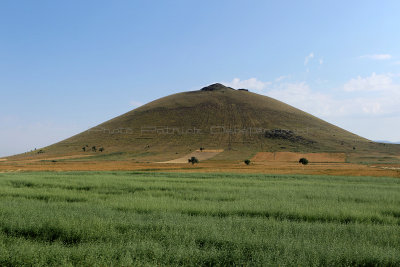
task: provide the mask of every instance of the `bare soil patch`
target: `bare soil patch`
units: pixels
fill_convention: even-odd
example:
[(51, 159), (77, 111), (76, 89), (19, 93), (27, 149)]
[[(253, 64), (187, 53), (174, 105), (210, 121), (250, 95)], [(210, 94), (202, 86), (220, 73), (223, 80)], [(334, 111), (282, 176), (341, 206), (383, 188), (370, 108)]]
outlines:
[(46, 160), (55, 160), (68, 159), (72, 159), (79, 158), (90, 157), (94, 155), (70, 155), (68, 156), (52, 157), (46, 158)]
[(199, 151), (201, 150), (196, 150), (196, 151), (186, 155), (180, 158), (168, 161), (162, 162), (159, 163), (176, 163), (180, 164), (184, 163), (188, 163), (188, 159), (192, 158), (190, 157), (196, 157), (199, 161), (203, 161), (212, 158), (222, 152), (224, 151), (222, 150), (207, 150)]
[(58, 160), (69, 159), (76, 159), (90, 157), (94, 156), (92, 155), (72, 155), (60, 156), (42, 155), (44, 156), (36, 157), (31, 157), (19, 159), (14, 159), (10, 160), (13, 161), (23, 163), (23, 162), (28, 163), (44, 161)]
[(334, 162), (342, 163), (346, 162), (346, 153), (307, 153), (285, 152), (259, 152), (250, 160), (256, 162), (298, 162), (300, 158), (307, 158), (310, 162), (319, 163), (336, 163)]

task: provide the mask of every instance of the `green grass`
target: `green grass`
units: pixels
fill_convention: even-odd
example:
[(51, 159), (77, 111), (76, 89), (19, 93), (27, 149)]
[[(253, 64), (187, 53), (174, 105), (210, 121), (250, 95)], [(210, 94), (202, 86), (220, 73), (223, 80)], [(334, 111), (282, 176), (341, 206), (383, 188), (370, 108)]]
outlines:
[(310, 176), (280, 175), (194, 174), (125, 172), (1, 173), (0, 176), (0, 266), (71, 265), (85, 266), (176, 265), (325, 265), (394, 265), (400, 266), (400, 179), (391, 178)]

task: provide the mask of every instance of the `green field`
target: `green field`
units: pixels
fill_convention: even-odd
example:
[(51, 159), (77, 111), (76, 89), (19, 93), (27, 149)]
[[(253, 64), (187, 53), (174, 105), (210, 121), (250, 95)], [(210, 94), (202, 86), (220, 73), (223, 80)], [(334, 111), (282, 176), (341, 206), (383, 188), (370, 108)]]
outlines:
[(0, 266), (45, 265), (111, 266), (150, 265), (376, 265), (400, 265), (400, 180), (393, 178), (274, 175), (198, 174), (118, 172), (34, 172), (30, 173), (0, 173)]

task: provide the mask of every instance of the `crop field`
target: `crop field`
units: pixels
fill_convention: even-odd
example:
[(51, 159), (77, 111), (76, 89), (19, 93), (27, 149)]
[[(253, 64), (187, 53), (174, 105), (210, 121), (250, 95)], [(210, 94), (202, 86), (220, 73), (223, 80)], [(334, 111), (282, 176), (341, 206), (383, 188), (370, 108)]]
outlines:
[(79, 266), (184, 265), (196, 266), (229, 265), (400, 265), (400, 178), (290, 175), (178, 173), (116, 172), (36, 172), (0, 173), (0, 266), (36, 266), (40, 265), (61, 266), (75, 265)]

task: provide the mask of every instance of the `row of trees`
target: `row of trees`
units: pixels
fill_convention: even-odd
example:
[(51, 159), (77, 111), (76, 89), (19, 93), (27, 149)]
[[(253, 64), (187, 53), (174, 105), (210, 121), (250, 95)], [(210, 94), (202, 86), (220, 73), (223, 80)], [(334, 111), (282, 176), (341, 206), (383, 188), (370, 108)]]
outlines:
[[(192, 158), (188, 159), (188, 163), (193, 163), (191, 164), (199, 163), (199, 160), (195, 157), (190, 157)], [(304, 164), (302, 165), (307, 165), (309, 163), (308, 159), (304, 158), (300, 158), (299, 163)], [(247, 160), (244, 160), (244, 162), (246, 165), (250, 165), (251, 161), (249, 159), (245, 159)]]
[[(299, 163), (304, 164), (302, 165), (306, 165), (310, 162), (305, 158), (301, 158), (299, 161)], [(251, 161), (249, 159), (245, 159), (247, 160), (244, 160), (244, 162), (246, 165), (250, 165)]]
[(96, 151), (102, 152), (105, 150), (103, 149), (105, 148), (101, 147), (97, 149), (97, 147), (96, 146), (92, 146), (90, 150), (88, 145), (82, 147), (83, 152), (89, 151), (91, 150), (93, 152), (98, 152)]

